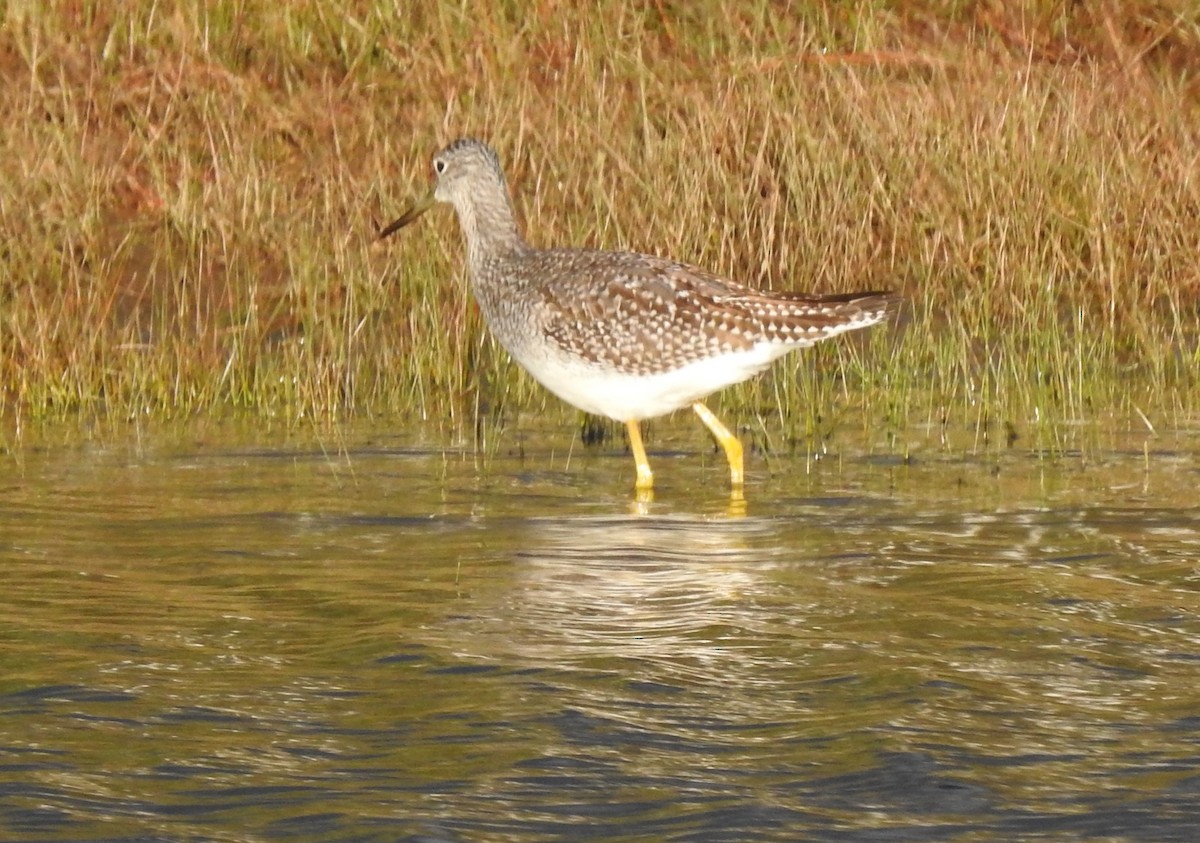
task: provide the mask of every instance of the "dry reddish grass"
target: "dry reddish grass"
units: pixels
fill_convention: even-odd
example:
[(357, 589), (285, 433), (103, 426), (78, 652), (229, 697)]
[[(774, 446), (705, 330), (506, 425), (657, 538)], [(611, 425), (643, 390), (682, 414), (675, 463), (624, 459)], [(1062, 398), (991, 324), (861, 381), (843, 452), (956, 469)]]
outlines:
[(487, 138), (502, 152), (531, 241), (666, 252), (765, 287), (828, 289), (899, 287), (913, 303), (895, 331), (825, 349), (727, 396), (745, 415), (777, 419), (787, 436), (811, 437), (847, 398), (862, 402), (864, 424), (906, 425), (955, 417), (1069, 419), (1138, 412), (1167, 423), (1196, 412), (1200, 278), (1200, 15), (1188, 1), (1123, 4), (916, 3), (892, 13), (838, 2), (784, 15), (768, 2), (608, 3), (598, 14), (548, 0), (532, 14), (498, 6), (468, 17), (458, 4), (311, 3), (156, 3), (134, 8), (67, 2), (8, 8), (1, 38), (0, 214), (6, 241), (0, 291), (0, 412), (19, 423), (83, 410), (121, 416), (172, 416), (233, 406), (288, 419), (380, 413), (469, 419), (490, 403), (518, 407), (544, 397), (487, 342), (461, 279), (462, 248), (450, 214), (373, 250), (371, 232), (425, 186), (428, 155), (461, 133)]

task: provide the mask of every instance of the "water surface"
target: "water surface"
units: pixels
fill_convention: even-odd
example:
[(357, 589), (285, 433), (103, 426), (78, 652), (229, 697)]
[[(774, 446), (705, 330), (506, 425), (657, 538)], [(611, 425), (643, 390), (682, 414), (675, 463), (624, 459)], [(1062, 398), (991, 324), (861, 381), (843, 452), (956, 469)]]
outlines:
[(650, 448), (661, 488), (653, 504), (631, 502), (632, 463), (614, 444), (590, 452), (535, 436), (481, 458), (470, 447), (436, 447), (402, 436), (357, 431), (329, 444), (166, 440), (24, 449), (5, 458), (0, 494), (0, 840), (499, 840), (1189, 840), (1200, 825), (1200, 522), (1192, 503), (1200, 478), (1188, 435), (1125, 443), (1098, 454), (927, 450), (912, 461), (865, 452), (750, 460), (745, 512), (729, 505), (720, 457), (664, 442)]

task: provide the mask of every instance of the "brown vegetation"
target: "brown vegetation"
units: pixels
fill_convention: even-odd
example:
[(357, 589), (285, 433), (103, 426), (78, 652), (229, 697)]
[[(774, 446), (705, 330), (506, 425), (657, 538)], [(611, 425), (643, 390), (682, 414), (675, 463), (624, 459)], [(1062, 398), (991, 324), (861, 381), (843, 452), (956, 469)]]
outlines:
[(1074, 420), (1103, 413), (1145, 413), (1167, 424), (1197, 410), (1200, 308), (1200, 14), (1193, 3), (912, 3), (891, 11), (833, 2), (796, 8), (765, 2), (605, 3), (600, 11), (564, 2), (521, 4), (233, 3), (92, 4), (8, 4), (0, 37), (0, 223), (4, 236), (0, 302), (0, 413), (16, 422), (77, 412), (162, 417), (233, 407), (290, 419), (364, 413), (470, 418), (479, 393), (514, 407), (543, 396), (488, 343), (461, 279), (462, 248), (450, 213), (374, 250), (372, 232), (425, 186), (430, 153), (455, 135), (483, 136), (501, 150), (531, 241), (665, 252), (760, 286), (832, 291), (881, 286), (901, 289), (912, 303), (900, 327), (820, 350), (729, 396), (747, 414), (765, 413), (798, 435), (837, 398), (861, 394), (866, 425), (885, 417), (892, 429), (945, 417), (1005, 415)]

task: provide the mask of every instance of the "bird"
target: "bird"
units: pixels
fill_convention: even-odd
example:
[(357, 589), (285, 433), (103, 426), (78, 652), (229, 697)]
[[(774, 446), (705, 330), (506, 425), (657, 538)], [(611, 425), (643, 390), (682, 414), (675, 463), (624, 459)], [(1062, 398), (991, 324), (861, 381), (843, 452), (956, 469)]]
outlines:
[(732, 495), (739, 498), (745, 481), (742, 443), (701, 400), (711, 394), (758, 374), (783, 355), (844, 333), (880, 323), (897, 307), (901, 297), (885, 290), (826, 295), (760, 291), (687, 263), (635, 252), (571, 248), (536, 248), (523, 239), (500, 160), (492, 146), (473, 138), (459, 138), (432, 156), (433, 184), (429, 192), (376, 234), (380, 241), (407, 226), (438, 202), (451, 204), (465, 238), (469, 281), (486, 323), (505, 351), (547, 390), (578, 409), (625, 424), (636, 468), (635, 490), (650, 493), (655, 482), (641, 435), (640, 422), (690, 406), (721, 446), (728, 462)]

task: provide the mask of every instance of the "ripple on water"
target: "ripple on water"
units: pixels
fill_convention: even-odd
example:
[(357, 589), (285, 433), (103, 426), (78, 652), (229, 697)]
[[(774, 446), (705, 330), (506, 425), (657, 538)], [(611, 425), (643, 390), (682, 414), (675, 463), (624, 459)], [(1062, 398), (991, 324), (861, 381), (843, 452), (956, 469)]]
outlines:
[(624, 455), (541, 468), (495, 458), (484, 473), (463, 455), (372, 447), (332, 461), (317, 452), (242, 451), (179, 457), (94, 455), (82, 466), (49, 453), (0, 492), (0, 567), (5, 669), (0, 680), (0, 836), (16, 839), (573, 839), (581, 826), (609, 839), (1013, 839), (1024, 836), (1184, 839), (1198, 821), (1199, 517), (1179, 491), (1180, 462), (1127, 485), (1141, 454), (1091, 469), (1006, 459), (997, 466), (950, 460), (911, 466), (848, 461), (813, 465), (805, 476), (766, 478), (743, 518), (728, 517), (703, 459), (663, 460), (660, 501), (633, 515), (623, 494), (581, 496), (580, 476), (621, 479)]

